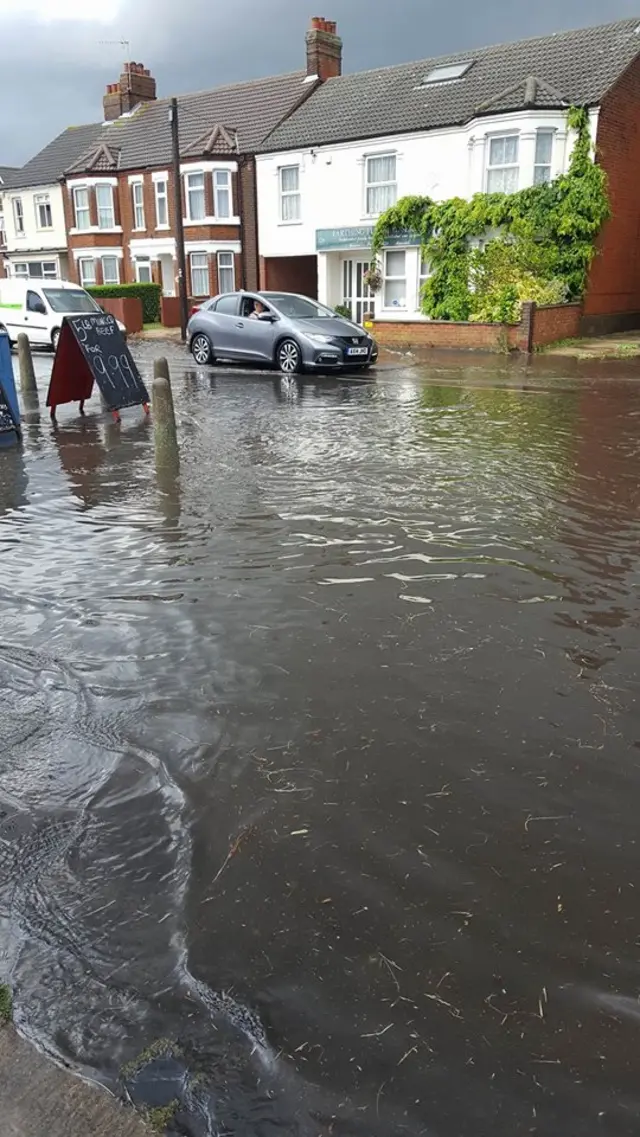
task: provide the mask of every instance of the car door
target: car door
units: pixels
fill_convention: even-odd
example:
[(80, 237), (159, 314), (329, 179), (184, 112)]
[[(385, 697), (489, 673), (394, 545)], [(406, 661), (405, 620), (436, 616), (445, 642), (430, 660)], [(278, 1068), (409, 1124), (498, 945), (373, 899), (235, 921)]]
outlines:
[(23, 330), (28, 336), (30, 343), (38, 345), (50, 344), (49, 319), (46, 306), (43, 297), (33, 289), (28, 289), (26, 293), (25, 304), (23, 312)]
[(238, 327), (239, 293), (223, 294), (212, 302), (206, 309), (201, 311), (198, 320), (198, 330), (206, 331), (211, 341), (215, 358), (237, 359), (240, 346), (239, 331)]
[(251, 317), (249, 313), (253, 310), (254, 300), (259, 300), (265, 311), (274, 316), (273, 312), (260, 297), (245, 294), (241, 300), (239, 317), (236, 324), (239, 338), (239, 353), (238, 358), (248, 362), (273, 362), (276, 330), (275, 325), (275, 317), (271, 322)]

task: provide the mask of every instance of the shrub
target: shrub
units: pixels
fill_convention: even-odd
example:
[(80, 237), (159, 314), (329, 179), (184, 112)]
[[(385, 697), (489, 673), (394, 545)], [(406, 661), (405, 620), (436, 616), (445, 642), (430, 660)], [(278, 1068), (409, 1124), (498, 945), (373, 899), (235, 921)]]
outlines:
[(334, 312), (338, 315), (350, 320), (352, 319), (351, 312), (350, 308), (344, 304), (338, 304), (333, 307)]
[(160, 321), (161, 307), (161, 296), (162, 290), (160, 285), (151, 283), (135, 283), (131, 284), (93, 286), (86, 289), (99, 303), (101, 298), (139, 298), (143, 303), (143, 323), (156, 323)]

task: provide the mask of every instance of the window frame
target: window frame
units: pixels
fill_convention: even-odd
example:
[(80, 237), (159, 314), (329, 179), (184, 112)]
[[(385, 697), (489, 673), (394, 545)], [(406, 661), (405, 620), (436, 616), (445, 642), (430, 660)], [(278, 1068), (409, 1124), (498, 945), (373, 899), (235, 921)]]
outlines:
[[(279, 204), (278, 208), (279, 216), (279, 223), (283, 225), (301, 223), (302, 219), (301, 194), (301, 170), (300, 163), (289, 163), (289, 164), (278, 167), (278, 194)], [(283, 174), (294, 169), (297, 173), (297, 189), (293, 190), (285, 190), (283, 184)], [(285, 199), (289, 201), (297, 199), (296, 216), (287, 218), (284, 215), (284, 209)]]
[[(85, 231), (91, 228), (91, 209), (89, 187), (85, 185), (83, 186), (74, 186), (72, 192), (74, 215), (75, 229), (79, 231)], [(78, 207), (78, 194), (86, 194), (86, 206)], [(86, 214), (86, 224), (80, 224), (80, 214)]]
[[(39, 231), (49, 230), (53, 228), (53, 219), (50, 194), (36, 194), (34, 197), (34, 208), (36, 227)], [(41, 209), (48, 210), (48, 223), (43, 224), (40, 212)]]
[[(408, 307), (407, 300), (407, 249), (397, 248), (389, 248), (384, 250), (383, 272), (382, 303), (383, 310), (388, 311), (406, 311)], [(387, 283), (395, 283), (400, 281), (404, 282), (404, 303), (387, 303)], [(388, 261), (390, 255), (404, 255), (404, 272), (401, 274), (390, 274), (388, 270)]]
[[(136, 281), (137, 283), (146, 284), (153, 283), (153, 274), (151, 258), (149, 257), (136, 257), (134, 261), (134, 266)], [(142, 280), (140, 274), (140, 269), (143, 267), (149, 271), (149, 279)]]
[[(233, 251), (229, 250), (219, 250), (216, 255), (216, 263), (219, 291), (224, 294), (229, 293), (234, 293), (236, 290), (235, 267), (235, 255)], [(232, 287), (228, 287), (222, 288), (221, 281), (223, 272), (231, 271), (232, 283)], [(225, 265), (221, 264), (221, 257), (231, 257), (231, 263)]]
[[(520, 185), (520, 133), (516, 131), (506, 131), (499, 134), (495, 134), (487, 136), (487, 154), (485, 180), (485, 192), (490, 193), (517, 193)], [(516, 162), (507, 162), (492, 164), (491, 159), (492, 144), (500, 141), (504, 142), (509, 139), (515, 139), (517, 144)], [(499, 189), (490, 189), (490, 180), (492, 172), (516, 170), (516, 185), (512, 190)]]
[[(94, 257), (80, 257), (77, 262), (78, 270), (78, 275), (81, 287), (86, 288), (96, 286), (96, 261)], [(92, 280), (88, 279), (84, 274), (82, 265), (90, 264), (92, 266), (93, 278)]]
[[(132, 231), (146, 231), (145, 203), (144, 202), (144, 182), (142, 177), (131, 182), (131, 187), (134, 227)], [(140, 201), (136, 200), (138, 191), (140, 192)]]
[[(365, 217), (378, 217), (397, 202), (398, 198), (397, 163), (398, 156), (396, 151), (383, 152), (365, 155), (364, 162), (364, 201)], [(393, 159), (394, 165), (394, 178), (383, 181), (370, 181), (370, 163), (385, 159)], [(369, 204), (369, 196), (371, 192), (387, 188), (393, 189), (392, 200), (379, 211), (371, 211)]]
[[(430, 267), (429, 262), (425, 260), (421, 247), (418, 250), (418, 263), (416, 311), (421, 312), (422, 290), (426, 282), (432, 274)], [(427, 267), (427, 271), (423, 271), (425, 264)]]
[[(186, 209), (185, 210), (187, 222), (198, 223), (204, 222), (206, 218), (206, 177), (204, 171), (193, 170), (184, 174), (184, 188), (185, 192), (184, 197)], [(193, 217), (191, 206), (191, 193), (199, 193), (202, 192), (202, 217)], [(194, 178), (202, 178), (202, 186), (193, 191), (190, 185), (190, 180)]]
[[(120, 285), (120, 258), (114, 255), (104, 254), (101, 257), (101, 267), (103, 284), (108, 285)], [(107, 280), (104, 266), (106, 261), (114, 261), (116, 269), (115, 279)]]
[[(209, 297), (211, 294), (210, 279), (210, 267), (209, 254), (201, 251), (195, 251), (190, 253), (189, 258), (189, 273), (191, 288), (191, 296), (194, 298)], [(196, 291), (194, 283), (194, 271), (197, 273), (206, 273), (206, 289), (203, 291)], [(203, 258), (205, 263), (198, 265), (194, 265), (194, 258)]]
[[(534, 165), (533, 185), (547, 184), (553, 179), (553, 172), (554, 146), (556, 132), (554, 128), (542, 127), (537, 129), (535, 142)], [(550, 138), (550, 153), (548, 162), (540, 162), (538, 151), (539, 141), (542, 136)], [(537, 180), (537, 170), (548, 170), (548, 177), (540, 181)]]
[(21, 197), (14, 197), (12, 200), (12, 209), (15, 233), (16, 237), (25, 236), (24, 214), (23, 201)]
[[(98, 229), (102, 231), (109, 231), (116, 228), (114, 188), (111, 184), (103, 182), (101, 183), (96, 183), (95, 190)], [(102, 191), (107, 191), (110, 198), (110, 204), (108, 207), (104, 205), (100, 205), (100, 195)], [(101, 213), (107, 213), (112, 224), (102, 224), (101, 217)]]
[[(215, 169), (213, 173), (214, 216), (217, 218), (230, 219), (233, 215), (232, 186), (232, 175), (230, 170), (226, 169)], [(227, 193), (228, 201), (228, 212), (221, 212), (219, 205), (219, 196)], [(227, 180), (225, 185), (218, 185), (218, 179), (222, 174)]]
[[(156, 229), (170, 229), (169, 214), (169, 185), (168, 178), (159, 178), (154, 180), (155, 207), (156, 225)], [(164, 203), (166, 221), (160, 222), (160, 215), (158, 206), (161, 199)], [(163, 192), (158, 191), (161, 185), (163, 188)]]

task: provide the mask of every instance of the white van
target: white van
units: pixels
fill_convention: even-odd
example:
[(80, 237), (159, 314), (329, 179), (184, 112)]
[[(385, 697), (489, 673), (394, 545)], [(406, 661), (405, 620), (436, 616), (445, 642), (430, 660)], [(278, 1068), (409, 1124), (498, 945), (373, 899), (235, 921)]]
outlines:
[[(63, 317), (83, 313), (93, 313), (103, 311), (93, 298), (79, 285), (61, 280), (17, 279), (0, 279), (0, 332), (6, 331), (12, 344), (16, 341), (19, 333), (23, 332), (27, 335), (31, 345), (56, 349)], [(124, 324), (117, 322), (121, 332), (126, 335)]]

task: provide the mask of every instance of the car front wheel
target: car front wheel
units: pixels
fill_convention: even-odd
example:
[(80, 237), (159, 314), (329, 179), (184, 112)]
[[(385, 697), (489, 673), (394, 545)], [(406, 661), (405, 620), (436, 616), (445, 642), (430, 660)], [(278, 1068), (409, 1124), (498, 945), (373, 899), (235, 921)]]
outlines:
[(288, 339), (282, 342), (278, 347), (276, 355), (276, 359), (277, 365), (281, 372), (288, 374), (294, 374), (300, 371), (302, 359), (300, 349), (295, 341)]
[(193, 338), (191, 345), (191, 351), (196, 363), (202, 366), (213, 362), (213, 351), (211, 343), (208, 337), (203, 333), (198, 333)]

